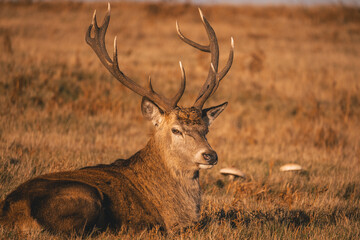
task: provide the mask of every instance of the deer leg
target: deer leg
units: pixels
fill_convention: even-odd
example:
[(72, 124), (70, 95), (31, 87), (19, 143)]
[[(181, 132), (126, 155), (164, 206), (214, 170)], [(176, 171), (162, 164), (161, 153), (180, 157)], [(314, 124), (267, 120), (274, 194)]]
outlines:
[(84, 183), (60, 181), (55, 185), (57, 185), (48, 195), (42, 196), (38, 199), (34, 199), (31, 204), (31, 216), (36, 219), (44, 228), (53, 232), (76, 233), (81, 234), (92, 230), (95, 226), (101, 228), (106, 226), (104, 222), (104, 214), (102, 204), (102, 195), (97, 188), (91, 186)]
[(13, 229), (17, 231), (21, 234), (31, 232), (42, 231), (42, 228), (35, 219), (31, 217), (28, 201), (24, 199), (14, 202), (10, 202), (2, 201), (0, 204), (0, 226), (5, 226)]

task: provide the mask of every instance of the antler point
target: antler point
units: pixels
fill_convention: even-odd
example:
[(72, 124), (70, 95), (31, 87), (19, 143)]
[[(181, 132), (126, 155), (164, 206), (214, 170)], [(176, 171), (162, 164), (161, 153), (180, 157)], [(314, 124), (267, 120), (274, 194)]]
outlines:
[(180, 69), (181, 69), (182, 79), (185, 79), (185, 70), (184, 69), (181, 61), (179, 61)]
[(202, 19), (204, 17), (201, 9), (200, 8), (199, 6), (198, 10), (201, 17)]
[(92, 21), (92, 25), (95, 25), (96, 17), (96, 10), (95, 8), (93, 15)]
[(118, 52), (117, 51), (117, 36), (115, 36), (114, 39), (114, 53)]
[(213, 63), (209, 64), (211, 65), (211, 68), (214, 73), (216, 73), (216, 71), (214, 67)]
[(231, 47), (234, 48), (234, 40), (232, 36), (231, 39)]
[(110, 8), (111, 10), (110, 3), (110, 2), (108, 2), (108, 11), (110, 14)]
[(178, 34), (181, 35), (181, 33), (179, 27), (177, 19), (176, 22), (176, 29)]
[(153, 94), (154, 91), (152, 85), (151, 78), (150, 74), (148, 80), (148, 85), (149, 89)]
[(198, 8), (201, 19), (203, 22), (204, 24), (205, 22), (205, 18), (201, 9), (199, 8)]

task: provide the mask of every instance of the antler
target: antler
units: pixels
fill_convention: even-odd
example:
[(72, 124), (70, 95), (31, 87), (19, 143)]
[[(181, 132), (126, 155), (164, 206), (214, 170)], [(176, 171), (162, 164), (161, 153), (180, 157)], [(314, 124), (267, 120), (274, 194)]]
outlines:
[(233, 60), (234, 42), (231, 36), (231, 48), (228, 60), (224, 68), (218, 73), (219, 53), (219, 48), (216, 35), (213, 29), (209, 23), (203, 15), (199, 7), (199, 13), (208, 35), (209, 41), (209, 45), (202, 45), (195, 42), (189, 39), (182, 34), (176, 21), (176, 28), (179, 36), (181, 40), (193, 47), (198, 49), (204, 52), (209, 52), (211, 55), (211, 60), (210, 67), (207, 79), (202, 87), (196, 100), (193, 106), (197, 108), (202, 109), (204, 104), (209, 97), (214, 94), (218, 87), (220, 82), (228, 72), (231, 67)]
[[(96, 17), (96, 9), (94, 12), (92, 22), (87, 30), (85, 40), (92, 48), (97, 55), (100, 60), (103, 64), (113, 76), (125, 86), (141, 96), (146, 97), (152, 101), (165, 111), (168, 112), (177, 106), (177, 104), (184, 93), (186, 82), (185, 72), (180, 61), (180, 68), (182, 73), (181, 84), (180, 88), (177, 93), (173, 98), (169, 99), (159, 94), (154, 91), (151, 83), (151, 79), (149, 76), (148, 90), (142, 87), (128, 77), (120, 70), (118, 65), (117, 48), (117, 39), (115, 36), (114, 43), (114, 48), (113, 59), (111, 59), (106, 49), (105, 42), (105, 37), (107, 29), (109, 24), (110, 18), (110, 3), (108, 3), (108, 10), (104, 18), (103, 24), (98, 28)], [(91, 37), (91, 30), (94, 29), (94, 37)]]

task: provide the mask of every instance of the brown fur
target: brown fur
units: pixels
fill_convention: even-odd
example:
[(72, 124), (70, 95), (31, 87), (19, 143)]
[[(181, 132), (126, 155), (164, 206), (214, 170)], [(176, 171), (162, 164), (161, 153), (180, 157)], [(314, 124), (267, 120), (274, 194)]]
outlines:
[(63, 172), (44, 175), (28, 181), (19, 186), (15, 191), (8, 195), (2, 204), (1, 215), (2, 222), (13, 226), (18, 225), (20, 220), (22, 225), (18, 227), (25, 230), (32, 226), (35, 221), (51, 231), (70, 232), (74, 230), (78, 232), (96, 226), (101, 228), (107, 226), (117, 228), (123, 225), (130, 225), (138, 230), (147, 227), (158, 225), (165, 228), (171, 228), (177, 225), (185, 226), (197, 219), (200, 201), (200, 192), (195, 190), (199, 190), (197, 176), (190, 180), (195, 184), (194, 189), (184, 187), (180, 180), (171, 176), (162, 162), (161, 157), (153, 154), (155, 145), (150, 141), (146, 147), (127, 160), (120, 159), (109, 165), (102, 165), (85, 168), (69, 172)]
[(193, 125), (199, 125), (203, 124), (202, 113), (200, 110), (193, 107), (189, 108), (178, 108), (180, 107), (176, 108), (178, 118), (177, 119), (182, 123), (180, 124)]
[[(174, 231), (190, 225), (199, 220), (201, 193), (199, 183), (199, 164), (207, 164), (203, 159), (195, 159), (199, 150), (204, 152), (212, 150), (204, 137), (208, 130), (208, 126), (203, 119), (199, 118), (201, 113), (199, 110), (178, 108), (167, 114), (163, 114), (148, 100), (147, 107), (153, 107), (150, 112), (157, 114), (154, 119), (162, 119), (155, 132), (145, 147), (128, 159), (120, 159), (108, 165), (103, 164), (66, 172), (53, 173), (40, 176), (23, 183), (7, 196), (0, 204), (0, 224), (24, 231), (36, 228), (44, 228), (52, 232), (73, 233), (82, 233), (93, 230), (95, 226), (97, 229), (128, 227), (136, 231), (156, 226), (166, 230)], [(184, 133), (182, 138), (171, 132), (173, 126), (180, 127)]]

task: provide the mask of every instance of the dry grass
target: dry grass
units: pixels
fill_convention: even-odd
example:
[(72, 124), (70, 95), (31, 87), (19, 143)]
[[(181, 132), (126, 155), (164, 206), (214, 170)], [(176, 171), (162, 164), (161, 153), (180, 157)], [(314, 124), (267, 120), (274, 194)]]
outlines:
[[(172, 236), (162, 236), (154, 231), (131, 235), (123, 231), (90, 236), (95, 239), (201, 238), (208, 239), (357, 239), (360, 234), (360, 70), (360, 9), (336, 6), (316, 8), (256, 7), (202, 7), (217, 33), (221, 49), (221, 65), (225, 62), (230, 45), (230, 37), (234, 36), (236, 47), (234, 66), (215, 96), (209, 101), (209, 105), (229, 101), (229, 107), (214, 124), (208, 139), (219, 155), (221, 161), (214, 169), (201, 172), (201, 184), (204, 190), (202, 218), (198, 225)], [(122, 86), (109, 75), (83, 39), (95, 7), (101, 18), (106, 10), (106, 4), (78, 4), (72, 3), (12, 5), (1, 3), (0, 9), (0, 199), (22, 182), (40, 174), (102, 163), (109, 163), (120, 157), (127, 157), (146, 144), (151, 127), (141, 116), (139, 97)], [(155, 89), (171, 95), (178, 86), (180, 77), (177, 61), (181, 59), (187, 72), (188, 84), (182, 105), (190, 105), (207, 73), (209, 57), (183, 44), (176, 36), (175, 22), (177, 18), (184, 33), (199, 41), (206, 42), (206, 37), (195, 7), (190, 5), (168, 5), (120, 3), (112, 5), (112, 17), (107, 40), (110, 47), (114, 35), (118, 36), (120, 64), (125, 72), (141, 84), (145, 84), (148, 74), (152, 75)], [(248, 174), (247, 180), (231, 182), (219, 175), (219, 168), (234, 165)], [(299, 163), (307, 170), (301, 173), (282, 173), (278, 168), (285, 163)], [(11, 231), (0, 228), (0, 238), (24, 238)], [(45, 232), (33, 232), (25, 238), (56, 239)]]

